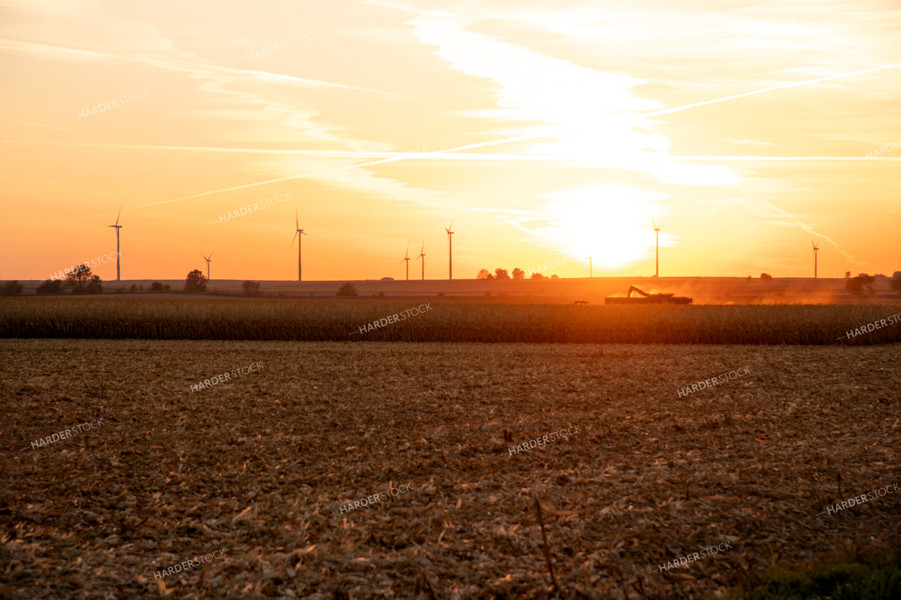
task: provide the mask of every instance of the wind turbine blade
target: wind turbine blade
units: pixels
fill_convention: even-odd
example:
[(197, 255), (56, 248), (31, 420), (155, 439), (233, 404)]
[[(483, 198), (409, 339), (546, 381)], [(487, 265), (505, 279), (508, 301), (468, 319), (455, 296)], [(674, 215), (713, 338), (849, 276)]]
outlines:
[(293, 245), (294, 240), (298, 237), (299, 230), (296, 230), (295, 233), (294, 237), (292, 238), (290, 246), (294, 246)]
[(296, 210), (296, 229), (299, 229), (299, 217), (297, 209)]
[(118, 213), (117, 214), (117, 218), (115, 224), (118, 225), (119, 220), (121, 213), (122, 208), (120, 206), (120, 209)]

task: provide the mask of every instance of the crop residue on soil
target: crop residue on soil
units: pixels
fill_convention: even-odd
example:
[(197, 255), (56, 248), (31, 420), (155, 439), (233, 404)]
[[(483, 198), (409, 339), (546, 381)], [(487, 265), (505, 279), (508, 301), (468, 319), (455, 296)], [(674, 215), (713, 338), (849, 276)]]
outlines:
[[(852, 543), (866, 549), (898, 545), (901, 494), (889, 495), (834, 514), (820, 514), (829, 505), (901, 480), (900, 346), (840, 347), (674, 346), (138, 341), (8, 340), (0, 341), (0, 395), (6, 416), (2, 433), (2, 569), (0, 597), (188, 597), (431, 598), (549, 598), (548, 558), (566, 598), (662, 597), (670, 593), (717, 594), (772, 566), (791, 566)], [(103, 426), (36, 449), (30, 443), (77, 423), (103, 417)], [(192, 393), (196, 381), (260, 361), (266, 369)], [(677, 395), (683, 387), (747, 365), (750, 374), (687, 396)], [(221, 549), (223, 557), (159, 579), (153, 573)], [(716, 544), (730, 548), (677, 568), (657, 568)], [(513, 454), (508, 449), (568, 428), (573, 434)], [(387, 491), (386, 497), (342, 511), (340, 507)], [(536, 494), (541, 503), (548, 557), (535, 510)]]

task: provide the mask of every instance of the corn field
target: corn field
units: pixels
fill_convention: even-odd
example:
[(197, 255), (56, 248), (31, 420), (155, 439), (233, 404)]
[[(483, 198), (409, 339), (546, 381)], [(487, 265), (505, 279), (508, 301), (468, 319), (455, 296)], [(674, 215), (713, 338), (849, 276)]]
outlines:
[[(0, 298), (0, 338), (47, 338), (245, 340), (451, 342), (598, 343), (868, 345), (901, 342), (900, 305), (641, 306), (513, 305), (429, 301), (429, 311), (389, 324), (386, 318), (426, 303), (419, 301), (346, 300), (294, 301), (259, 299), (156, 299)], [(858, 329), (886, 319), (883, 325), (870, 331)], [(370, 328), (368, 324), (382, 319), (382, 326)]]

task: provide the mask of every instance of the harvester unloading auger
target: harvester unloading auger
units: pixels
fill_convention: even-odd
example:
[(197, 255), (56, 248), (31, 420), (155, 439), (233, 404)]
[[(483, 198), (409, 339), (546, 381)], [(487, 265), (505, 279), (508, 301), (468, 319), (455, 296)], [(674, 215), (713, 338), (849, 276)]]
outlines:
[[(650, 294), (632, 285), (629, 289), (626, 297), (607, 297), (604, 304), (688, 304), (692, 302), (692, 298), (679, 296), (676, 296), (672, 293), (660, 293)], [(639, 297), (632, 297), (633, 292), (637, 293)]]

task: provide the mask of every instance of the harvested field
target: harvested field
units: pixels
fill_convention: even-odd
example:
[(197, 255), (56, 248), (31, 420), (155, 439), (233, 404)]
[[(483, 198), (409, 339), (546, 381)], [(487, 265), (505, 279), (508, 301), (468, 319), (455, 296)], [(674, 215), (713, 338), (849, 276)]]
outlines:
[[(43, 338), (347, 341), (570, 343), (620, 343), (865, 345), (901, 342), (901, 304), (888, 305), (648, 306), (520, 305), (461, 303), (439, 299), (383, 301), (365, 299), (304, 301), (231, 299), (49, 298), (0, 299), (0, 337)], [(397, 314), (397, 322), (387, 321)]]
[[(901, 345), (830, 347), (563, 345), (82, 340), (0, 340), (0, 394), (6, 415), (2, 438), (2, 596), (12, 598), (115, 597), (242, 598), (549, 598), (551, 587), (533, 495), (540, 499), (551, 561), (564, 598), (714, 597), (773, 566), (797, 566), (838, 548), (878, 549), (898, 546), (901, 494), (894, 493), (827, 515), (827, 505), (901, 482)], [(103, 418), (102, 426), (34, 449), (32, 442), (83, 422)], [(679, 395), (681, 388), (746, 366), (751, 372), (710, 389)], [(343, 513), (338, 507), (409, 482), (411, 491)], [(221, 549), (225, 556), (159, 579), (153, 573)], [(717, 543), (732, 547), (682, 567), (659, 568)], [(572, 436), (511, 454), (515, 446), (572, 426)], [(234, 378), (191, 392), (200, 381), (238, 370)]]

